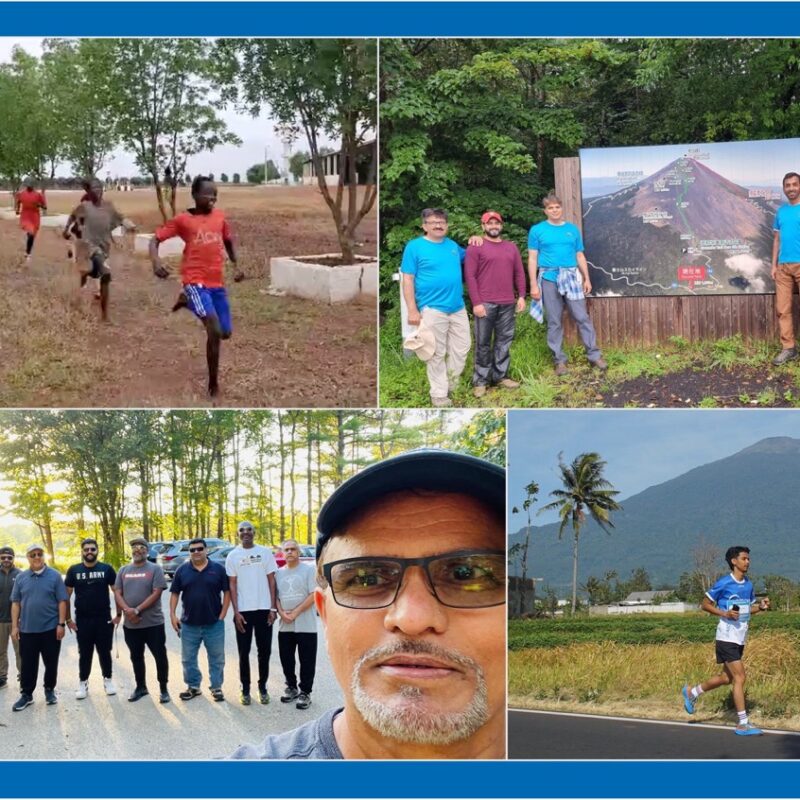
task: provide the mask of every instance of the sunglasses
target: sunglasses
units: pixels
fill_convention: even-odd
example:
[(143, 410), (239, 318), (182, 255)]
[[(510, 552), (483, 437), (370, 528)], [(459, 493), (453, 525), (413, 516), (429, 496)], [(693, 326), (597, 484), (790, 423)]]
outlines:
[(34, 553), (29, 553), (28, 556), (30, 558), (43, 558), (45, 555), (41, 552), (32, 552)]
[(15, 557), (9, 554), (0, 554), (0, 559), (6, 559), (11, 560)]
[(442, 605), (454, 608), (482, 608), (505, 604), (506, 598), (506, 554), (501, 551), (460, 551), (415, 559), (371, 557), (360, 557), (332, 562), (323, 566), (323, 574), (336, 603), (344, 607), (356, 609), (376, 609), (390, 606), (396, 601), (406, 570), (415, 565), (423, 570), (432, 593)]
[(238, 534), (247, 533), (253, 533), (253, 528), (240, 528), (238, 532), (240, 533)]
[(83, 548), (83, 553), (94, 553), (98, 552), (98, 549), (93, 547), (87, 547)]
[(204, 552), (205, 548), (203, 547), (196, 547), (192, 548), (189, 548), (189, 552), (192, 553), (199, 553)]

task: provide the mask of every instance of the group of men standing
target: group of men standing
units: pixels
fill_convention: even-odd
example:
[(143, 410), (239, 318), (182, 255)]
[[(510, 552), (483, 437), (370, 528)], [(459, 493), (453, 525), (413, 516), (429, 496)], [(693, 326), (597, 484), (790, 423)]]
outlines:
[[(11, 708), (18, 712), (33, 704), (40, 659), (44, 667), (43, 685), (46, 704), (57, 704), (56, 690), (61, 643), (67, 628), (76, 635), (79, 655), (79, 680), (76, 699), (87, 698), (93, 661), (96, 651), (106, 694), (115, 695), (111, 655), (115, 628), (121, 621), (136, 683), (127, 700), (134, 703), (149, 694), (146, 677), (145, 650), (149, 650), (155, 662), (160, 703), (169, 703), (169, 667), (162, 596), (168, 585), (161, 567), (148, 561), (149, 543), (142, 537), (130, 541), (131, 561), (116, 572), (113, 567), (98, 560), (99, 546), (91, 537), (81, 541), (81, 562), (69, 568), (64, 578), (46, 563), (43, 547), (33, 544), (26, 549), (29, 570), (16, 569), (12, 547), (0, 547), (0, 689), (8, 684), (8, 644), (11, 639), (16, 658), (21, 695)], [(316, 660), (316, 622), (313, 607), (315, 568), (300, 561), (300, 544), (290, 539), (282, 543), (287, 564), (279, 570), (271, 549), (254, 543), (255, 531), (251, 522), (241, 522), (238, 527), (240, 544), (231, 551), (224, 565), (211, 560), (204, 539), (194, 538), (189, 545), (189, 559), (176, 570), (170, 589), (169, 613), (171, 625), (180, 638), (183, 676), (187, 688), (178, 695), (185, 702), (202, 694), (198, 654), (202, 644), (208, 655), (210, 694), (215, 701), (224, 701), (225, 617), (231, 604), (239, 657), (242, 705), (251, 705), (250, 653), (254, 637), (258, 654), (258, 693), (261, 704), (270, 703), (267, 688), (274, 621), (280, 617), (279, 648), (287, 688), (280, 700), (302, 709), (310, 707)], [(300, 681), (296, 678), (295, 651), (299, 651)], [(74, 619), (70, 614), (74, 595)]]
[(500, 213), (490, 209), (481, 216), (482, 236), (471, 236), (466, 250), (448, 237), (448, 216), (445, 210), (429, 208), (421, 211), (423, 235), (406, 244), (401, 264), (402, 284), (409, 326), (417, 326), (416, 341), (429, 338), (429, 347), (418, 347), (417, 352), (426, 362), (432, 404), (438, 408), (453, 405), (450, 397), (464, 368), (471, 345), (469, 322), (464, 301), (463, 281), (466, 283), (474, 317), (475, 350), (472, 383), (475, 398), (483, 397), (492, 385), (515, 390), (521, 384), (509, 376), (510, 352), (515, 332), (515, 316), (526, 309), (526, 290), (534, 303), (533, 316), (547, 319), (547, 339), (557, 376), (567, 374), (567, 357), (564, 352), (562, 318), (565, 305), (575, 321), (590, 363), (602, 371), (608, 368), (596, 343), (595, 332), (586, 309), (585, 295), (592, 289), (579, 228), (563, 219), (563, 208), (559, 198), (549, 194), (542, 203), (546, 219), (531, 228), (528, 241), (528, 274), (530, 287), (527, 291), (521, 255), (515, 243), (502, 239), (503, 219)]

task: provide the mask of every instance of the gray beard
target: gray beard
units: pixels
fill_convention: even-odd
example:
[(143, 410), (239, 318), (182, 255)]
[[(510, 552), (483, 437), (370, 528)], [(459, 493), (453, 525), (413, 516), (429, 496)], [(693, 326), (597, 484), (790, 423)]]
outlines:
[[(486, 682), (482, 668), (473, 660), (456, 652), (447, 650), (423, 641), (401, 640), (395, 644), (371, 649), (362, 656), (354, 667), (351, 685), (354, 705), (366, 723), (384, 737), (405, 743), (431, 745), (449, 745), (469, 738), (489, 720)], [(464, 667), (476, 674), (476, 691), (464, 711), (433, 714), (424, 708), (424, 692), (414, 685), (400, 686), (400, 697), (406, 701), (401, 709), (396, 709), (370, 696), (362, 686), (361, 677), (363, 669), (369, 664), (397, 654), (430, 655)]]

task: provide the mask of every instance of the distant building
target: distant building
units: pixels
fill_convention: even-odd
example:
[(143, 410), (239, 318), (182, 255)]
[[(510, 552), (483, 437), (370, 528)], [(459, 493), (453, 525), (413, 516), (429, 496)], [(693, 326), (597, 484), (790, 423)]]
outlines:
[(620, 602), (620, 605), (638, 605), (651, 604), (655, 602), (660, 598), (664, 599), (673, 594), (673, 590), (657, 590), (655, 591), (643, 591), (630, 593), (625, 599)]
[[(359, 185), (367, 184), (370, 180), (374, 181), (376, 172), (374, 166), (377, 155), (376, 139), (361, 144), (357, 149), (356, 166), (356, 178)], [(326, 184), (331, 185), (337, 185), (339, 181), (339, 175), (343, 160), (341, 151), (320, 157)], [(306, 185), (317, 185), (317, 175), (312, 159), (304, 161), (302, 183)]]

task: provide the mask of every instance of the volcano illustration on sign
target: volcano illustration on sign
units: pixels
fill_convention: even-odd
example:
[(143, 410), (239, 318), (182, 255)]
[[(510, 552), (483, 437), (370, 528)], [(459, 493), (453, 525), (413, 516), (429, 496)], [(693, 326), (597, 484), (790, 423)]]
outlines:
[(631, 295), (768, 293), (775, 290), (770, 274), (774, 215), (782, 201), (781, 181), (784, 173), (800, 167), (800, 139), (775, 141), (592, 150), (581, 150), (583, 237), (595, 295)]

